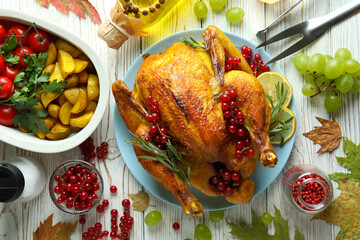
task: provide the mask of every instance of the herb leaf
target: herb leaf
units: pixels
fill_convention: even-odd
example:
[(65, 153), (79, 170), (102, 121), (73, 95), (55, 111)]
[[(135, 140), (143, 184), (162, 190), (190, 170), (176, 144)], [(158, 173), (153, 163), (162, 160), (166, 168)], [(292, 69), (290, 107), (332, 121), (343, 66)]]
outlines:
[[(158, 161), (165, 166), (171, 171), (178, 174), (186, 183), (190, 185), (190, 167), (188, 166), (182, 172), (178, 167), (178, 163), (183, 161), (182, 157), (175, 147), (172, 145), (170, 140), (166, 143), (167, 147), (167, 152), (166, 150), (162, 150), (157, 147), (151, 143), (145, 141), (137, 132), (136, 135), (129, 131), (130, 134), (135, 138), (137, 142), (125, 140), (128, 143), (137, 146), (143, 150), (157, 155), (156, 157), (150, 156), (141, 156), (137, 158), (143, 159), (147, 159), (155, 161)], [(168, 153), (168, 155), (165, 154)]]
[(2, 51), (7, 55), (18, 45), (18, 41), (17, 41), (15, 36), (11, 36), (11, 37), (7, 39), (2, 47)]
[[(66, 84), (66, 82), (64, 81), (57, 82), (57, 80), (53, 80), (52, 82), (48, 82), (41, 85), (43, 91), (48, 92), (53, 92), (61, 94), (63, 92), (62, 89), (65, 88)], [(47, 78), (45, 75), (44, 79), (48, 79), (48, 75)], [(45, 74), (41, 75), (44, 76)], [(40, 76), (39, 80), (41, 78)]]
[(190, 40), (189, 40), (185, 37), (180, 40), (186, 45), (192, 47), (197, 47), (205, 50), (205, 48), (204, 44), (197, 41), (194, 38), (190, 37), (189, 36)]
[(6, 55), (6, 56), (4, 60), (6, 63), (15, 64), (13, 65), (17, 64), (20, 58), (20, 57), (15, 55), (15, 57), (13, 54), (10, 54)]

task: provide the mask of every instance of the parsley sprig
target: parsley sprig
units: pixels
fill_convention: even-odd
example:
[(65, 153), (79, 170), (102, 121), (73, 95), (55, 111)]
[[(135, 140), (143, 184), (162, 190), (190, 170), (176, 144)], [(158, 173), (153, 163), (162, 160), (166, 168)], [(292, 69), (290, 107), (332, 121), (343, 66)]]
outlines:
[(276, 117), (278, 115), (282, 108), (285, 102), (286, 98), (288, 94), (288, 90), (284, 90), (284, 85), (282, 82), (280, 87), (280, 82), (279, 82), (275, 84), (276, 92), (276, 98), (275, 102), (269, 95), (265, 93), (266, 98), (269, 100), (271, 107), (271, 120), (269, 130), (269, 135), (270, 139), (272, 139), (277, 135), (281, 136), (280, 137), (280, 146), (283, 146), (284, 142), (284, 137), (281, 132), (285, 130), (289, 130), (287, 124), (293, 120), (293, 116), (285, 120), (277, 120)]
[(147, 159), (155, 161), (158, 161), (166, 167), (171, 171), (178, 174), (186, 183), (190, 185), (190, 168), (188, 165), (182, 172), (178, 167), (178, 163), (183, 162), (182, 156), (172, 144), (170, 140), (166, 143), (167, 147), (167, 150), (162, 150), (157, 147), (150, 142), (146, 142), (137, 132), (136, 135), (129, 131), (132, 136), (137, 140), (135, 141), (131, 141), (125, 140), (127, 143), (135, 145), (147, 152), (156, 154), (156, 157), (150, 156), (145, 156), (147, 155), (137, 157), (143, 159)]
[(194, 38), (190, 37), (189, 36), (190, 40), (189, 40), (185, 37), (180, 40), (186, 45), (192, 47), (197, 47), (205, 50), (205, 46), (201, 43), (195, 40)]

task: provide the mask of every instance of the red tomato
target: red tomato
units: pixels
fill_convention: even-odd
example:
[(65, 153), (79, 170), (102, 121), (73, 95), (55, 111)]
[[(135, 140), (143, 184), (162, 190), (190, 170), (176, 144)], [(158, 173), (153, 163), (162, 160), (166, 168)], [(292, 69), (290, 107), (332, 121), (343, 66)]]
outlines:
[(48, 49), (50, 42), (50, 38), (49, 34), (44, 31), (40, 30), (36, 30), (40, 33), (39, 34), (35, 31), (32, 31), (30, 35), (29, 36), (29, 45), (32, 50), (38, 53), (41, 52), (46, 52)]
[(24, 61), (26, 60), (24, 59), (28, 59), (29, 55), (33, 54), (34, 53), (30, 47), (24, 46), (22, 49), (21, 47), (17, 48), (14, 52), (14, 55), (16, 55), (20, 57), (19, 61), (17, 65), (20, 69), (23, 69), (27, 67), (28, 63)]
[(20, 69), (18, 68), (12, 68), (11, 66), (7, 65), (5, 65), (5, 69), (1, 72), (1, 75), (6, 77), (12, 81), (13, 82), (16, 76), (20, 71)]
[[(15, 25), (9, 28), (7, 32), (7, 35), (9, 35), (13, 33), (15, 34), (17, 41), (20, 41), (23, 36), (27, 30), (29, 28), (19, 24), (17, 25)], [(29, 34), (27, 34), (22, 41), (22, 44), (23, 46), (28, 44), (28, 42)]]
[(6, 77), (2, 76), (0, 76), (0, 99), (6, 99), (10, 97), (13, 89), (13, 84), (11, 80)]
[(13, 124), (13, 119), (17, 113), (17, 111), (14, 107), (10, 106), (0, 105), (0, 124), (7, 126), (12, 126)]
[(5, 67), (5, 63), (3, 58), (1, 54), (0, 55), (0, 72), (2, 72), (3, 71)]
[(3, 41), (6, 36), (6, 30), (0, 22), (0, 43)]

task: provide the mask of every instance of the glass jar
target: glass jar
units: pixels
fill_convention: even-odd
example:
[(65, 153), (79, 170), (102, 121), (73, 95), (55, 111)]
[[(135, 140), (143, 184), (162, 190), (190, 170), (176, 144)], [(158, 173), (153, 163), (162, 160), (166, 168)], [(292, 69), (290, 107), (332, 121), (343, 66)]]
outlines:
[(332, 185), (328, 176), (324, 172), (320, 171), (317, 167), (312, 165), (305, 164), (295, 166), (288, 170), (284, 176), (283, 180), (282, 187), (283, 194), (288, 203), (294, 208), (301, 212), (311, 214), (315, 214), (320, 212), (324, 210), (328, 207), (331, 202), (333, 193), (332, 189)]
[(63, 163), (55, 169), (50, 179), (49, 188), (50, 195), (53, 202), (59, 209), (67, 213), (76, 214), (83, 214), (94, 208), (98, 205), (103, 194), (103, 180), (98, 170), (90, 163), (80, 160), (70, 160)]

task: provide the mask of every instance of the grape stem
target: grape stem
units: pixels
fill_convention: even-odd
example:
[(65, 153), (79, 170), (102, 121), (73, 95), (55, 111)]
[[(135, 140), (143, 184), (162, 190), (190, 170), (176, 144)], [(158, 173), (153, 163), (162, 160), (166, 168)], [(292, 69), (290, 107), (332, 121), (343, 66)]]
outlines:
[(310, 98), (312, 98), (324, 92), (329, 89), (330, 89), (338, 93), (338, 90), (330, 86), (335, 82), (335, 80), (331, 80), (331, 81), (327, 86), (322, 89), (320, 87), (317, 82), (317, 79), (322, 76), (326, 76), (324, 74), (318, 75), (317, 76), (315, 72), (312, 72), (312, 73), (308, 70), (307, 69), (307, 73), (313, 77), (313, 81), (316, 87), (317, 91), (316, 93), (310, 96)]

